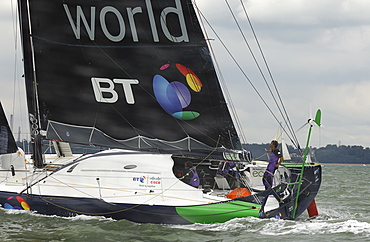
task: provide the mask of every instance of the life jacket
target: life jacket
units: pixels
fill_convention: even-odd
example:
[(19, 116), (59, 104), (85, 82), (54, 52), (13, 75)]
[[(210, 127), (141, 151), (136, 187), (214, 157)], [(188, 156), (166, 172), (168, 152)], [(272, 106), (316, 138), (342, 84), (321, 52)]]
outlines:
[(275, 167), (278, 162), (279, 158), (283, 157), (282, 156), (281, 152), (279, 151), (281, 150), (276, 149), (272, 149), (270, 153), (269, 152), (270, 156), (270, 161), (267, 167), (267, 172), (268, 170), (271, 174), (269, 175), (272, 175), (274, 173), (276, 169), (276, 167)]
[(200, 184), (200, 180), (198, 175), (196, 171), (196, 170), (191, 168), (190, 171), (191, 171), (193, 175), (190, 180), (190, 185), (195, 186), (193, 187), (198, 187)]
[(219, 168), (217, 172), (219, 174), (223, 176), (226, 176), (232, 169), (233, 168), (236, 166), (234, 162), (227, 162), (223, 161), (219, 166)]

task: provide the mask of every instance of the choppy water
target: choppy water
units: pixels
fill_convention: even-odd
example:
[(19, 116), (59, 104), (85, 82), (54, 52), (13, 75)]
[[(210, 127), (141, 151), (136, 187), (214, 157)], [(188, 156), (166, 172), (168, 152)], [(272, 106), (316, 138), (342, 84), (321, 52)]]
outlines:
[(305, 213), (295, 221), (288, 221), (272, 219), (264, 220), (255, 218), (235, 219), (226, 223), (206, 225), (200, 224), (183, 226), (167, 225), (139, 224), (126, 221), (116, 221), (103, 218), (81, 216), (74, 218), (64, 218), (32, 214), (22, 211), (6, 210), (0, 209), (0, 241), (190, 241), (254, 241), (261, 240), (308, 241), (370, 241), (370, 193), (369, 184), (370, 166), (347, 166), (325, 165), (323, 169), (323, 183), (319, 194), (316, 199), (320, 215), (313, 219), (309, 219)]

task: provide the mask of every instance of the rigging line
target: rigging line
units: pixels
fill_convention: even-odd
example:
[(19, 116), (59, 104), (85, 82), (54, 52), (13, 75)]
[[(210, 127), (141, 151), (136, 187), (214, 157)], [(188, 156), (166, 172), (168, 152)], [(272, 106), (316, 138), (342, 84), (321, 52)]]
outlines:
[(227, 99), (230, 105), (230, 108), (232, 113), (235, 120), (236, 125), (239, 131), (241, 137), (241, 141), (244, 143), (248, 142), (247, 141), (244, 133), (242, 127), (240, 120), (236, 111), (235, 105), (233, 103), (230, 93), (228, 89), (220, 67), (216, 58), (215, 52), (213, 50), (211, 43), (209, 43), (212, 55), (214, 58), (214, 62), (221, 81), (222, 87), (225, 93)]
[[(267, 69), (272, 82), (274, 86), (276, 92), (278, 96), (280, 102), (285, 114), (286, 120), (287, 118), (288, 127), (293, 137), (295, 142), (297, 143), (296, 146), (299, 147), (299, 143), (294, 131), (288, 114), (287, 113), (285, 106), (282, 100), (278, 90), (275, 82), (268, 64), (263, 51), (259, 42), (248, 14), (244, 5), (243, 1), (242, 0), (240, 1), (246, 16), (251, 29), (256, 41), (258, 47), (260, 51), (262, 57), (264, 61), (265, 65)], [(283, 113), (282, 115), (285, 121), (285, 119)]]
[[(251, 22), (249, 17), (244, 6), (243, 2), (242, 1), (242, 5), (246, 15), (257, 44), (259, 48), (261, 55), (264, 61), (266, 67), (270, 76), (272, 82), (274, 86), (276, 92), (278, 96), (280, 102), (285, 114), (285, 117), (283, 114), (280, 109), (280, 107), (279, 109), (282, 116), (287, 124), (289, 130), (295, 140), (297, 144), (296, 146), (299, 146), (299, 142), (296, 136), (291, 123), (290, 120), (289, 115), (288, 115), (283, 102), (280, 95), (270, 69), (267, 63), (266, 59), (259, 42)], [(278, 105), (277, 103), (278, 108), (279, 107)]]
[(233, 11), (230, 6), (229, 2), (226, 0), (225, 0), (226, 4), (227, 5), (232, 16), (239, 30), (239, 31), (243, 38), (256, 65), (267, 87), (279, 111), (283, 118), (284, 119), (285, 119), (283, 115), (282, 114), (280, 107), (278, 104), (274, 94), (273, 93), (271, 89), (261, 68), (261, 67), (258, 62), (255, 55), (254, 55), (253, 51), (250, 46), (248, 41), (245, 36), (237, 20)]
[[(245, 177), (241, 175), (239, 170), (237, 166), (236, 167), (236, 172), (232, 167), (231, 169), (238, 177), (239, 179), (242, 183), (249, 191), (253, 191), (253, 189), (249, 183), (248, 182), (246, 178), (247, 177)], [(260, 204), (262, 204), (262, 203), (258, 196), (257, 197), (257, 193), (253, 194), (252, 193), (253, 198)]]
[(254, 160), (259, 160), (260, 159), (268, 153), (264, 153), (258, 157), (254, 158)]
[[(210, 156), (216, 151), (218, 145), (218, 142), (216, 145), (212, 152), (211, 152), (204, 158), (195, 166), (195, 169), (200, 165)], [(252, 190), (250, 185), (249, 185), (247, 181), (242, 182), (244, 185), (245, 186), (250, 190)], [(253, 194), (253, 196), (257, 201), (261, 203), (259, 199), (256, 194)], [(190, 169), (186, 174), (186, 176), (190, 174)], [(218, 141), (219, 143), (220, 137), (220, 135), (218, 139), (217, 143)], [(240, 174), (236, 173), (240, 176), (238, 177), (241, 177)], [(175, 182), (174, 186), (176, 184)], [(232, 170), (235, 172), (233, 169)]]
[[(219, 136), (216, 144), (212, 151), (198, 163), (195, 167), (195, 169), (200, 165), (217, 150), (220, 139), (220, 136)], [(190, 174), (191, 171), (189, 170), (184, 177)], [(173, 187), (174, 185), (178, 183), (178, 181), (181, 181), (179, 180), (176, 182), (171, 186), (169, 188)]]
[[(155, 197), (151, 198), (138, 205), (142, 205), (159, 196), (174, 199), (191, 201), (196, 202), (202, 202), (199, 200), (188, 198), (179, 198), (178, 196), (174, 196), (164, 195), (163, 194), (165, 191), (158, 193), (155, 194), (138, 191), (137, 193), (140, 195), (122, 195), (118, 196), (114, 195), (108, 196), (104, 196), (104, 198), (114, 198), (123, 197), (128, 198), (126, 197), (146, 196), (153, 196)], [(79, 186), (83, 188), (99, 189), (99, 187), (95, 186), (79, 184), (67, 183), (58, 180), (56, 181), (47, 181), (49, 182), (53, 182), (57, 184), (65, 185), (69, 187), (74, 186)], [(128, 188), (122, 189), (124, 188), (116, 188), (104, 187), (100, 187), (103, 190), (117, 191), (120, 192), (132, 193), (133, 190), (126, 190), (130, 188)], [(174, 189), (171, 191), (185, 191), (182, 189)], [(98, 199), (98, 198), (92, 195), (88, 195), (92, 198)], [(148, 190), (144, 188), (141, 189), (134, 189), (135, 191), (138, 190)], [(74, 197), (77, 198), (85, 198), (83, 197)], [(192, 190), (194, 189), (188, 189), (188, 191)], [(78, 191), (77, 188), (73, 188)], [(165, 190), (169, 190), (169, 188)], [(179, 181), (178, 178), (177, 181)], [(111, 202), (106, 202), (109, 203)]]
[[(47, 176), (46, 175), (45, 179), (48, 178), (49, 178), (53, 179), (61, 184), (65, 185), (70, 188), (77, 191), (78, 192), (82, 192), (80, 193), (84, 194), (89, 197), (96, 198), (96, 197), (92, 195), (82, 191), (81, 189), (77, 189), (79, 188), (72, 186), (75, 185), (79, 185), (77, 184), (71, 184), (63, 182), (60, 180), (51, 175)], [(98, 188), (95, 186), (91, 187), (94, 188)], [(39, 183), (38, 181), (36, 184), (35, 182), (35, 185)]]
[[(220, 37), (200, 10), (199, 11), (200, 13), (202, 17), (203, 17), (210, 28), (222, 45), (234, 62), (244, 76), (252, 87), (253, 89), (264, 104), (276, 121), (277, 123), (281, 123), (280, 122), (269, 106), (264, 99), (257, 89), (253, 84), (238, 62), (237, 61)], [(286, 132), (285, 129), (284, 131)]]
[[(274, 94), (271, 89), (263, 72), (249, 44), (236, 18), (234, 13), (229, 4), (227, 0), (225, 0), (225, 1), (234, 20), (246, 44), (259, 71), (270, 93), (281, 115), (285, 122), (287, 122), (282, 111), (280, 106), (277, 101)], [(278, 94), (278, 91), (275, 85), (275, 90)], [(254, 33), (254, 37), (256, 38), (256, 36)], [(282, 104), (281, 104), (282, 106), (284, 105)]]
[[(227, 0), (225, 0), (237, 26), (238, 26), (239, 31), (242, 35), (245, 42), (256, 64), (265, 83), (278, 109), (280, 114), (284, 121), (288, 124), (287, 126), (291, 135), (293, 136), (294, 142), (292, 139), (289, 135), (287, 131), (280, 125), (281, 127), (288, 136), (292, 143), (295, 144), (295, 140), (298, 144), (298, 142), (292, 127), (291, 126), (290, 121), (281, 98), (274, 81), (273, 81), (276, 93), (278, 95), (281, 106), (279, 105), (270, 87), (256, 58), (239, 24)], [(262, 56), (265, 61), (265, 64), (270, 74), (271, 79), (273, 80), (271, 72), (268, 66), (261, 48), (254, 30), (251, 24), (251, 22), (247, 14), (246, 14), (252, 30), (256, 41), (258, 45)], [(281, 109), (281, 107), (282, 107), (285, 112), (285, 116)]]
[[(247, 141), (241, 125), (240, 120), (236, 111), (235, 105), (233, 103), (230, 93), (228, 89), (220, 67), (217, 60), (216, 61), (216, 56), (211, 43), (208, 40), (208, 45), (210, 50), (213, 57), (214, 63), (216, 66), (215, 70), (216, 70), (220, 78), (221, 84), (224, 91), (227, 99), (230, 105), (230, 108), (234, 118), (235, 118), (235, 122), (238, 129), (241, 137), (241, 141), (244, 143), (248, 142)], [(202, 27), (205, 35), (206, 39), (209, 40), (208, 32), (207, 31), (205, 27), (204, 28), (203, 18), (199, 18)], [(194, 6), (198, 13), (198, 16), (201, 16), (200, 11), (196, 3), (196, 0), (194, 0)]]
[[(181, 180), (177, 180), (174, 184), (164, 191), (160, 193), (156, 194), (150, 194), (142, 193), (143, 196), (151, 195), (153, 196), (142, 203), (126, 208), (125, 208), (121, 210), (117, 210), (109, 212), (103, 213), (88, 213), (80, 211), (70, 209), (57, 204), (52, 202), (48, 200), (44, 200), (43, 196), (40, 196), (40, 199), (49, 202), (53, 205), (64, 209), (66, 210), (84, 214), (89, 214), (96, 215), (100, 214), (100, 215), (117, 213), (120, 212), (127, 211), (131, 209), (133, 209), (139, 206), (143, 205), (147, 203), (151, 200), (155, 199), (156, 197), (163, 196), (163, 193), (168, 190), (180, 181)], [(95, 197), (84, 192), (80, 191), (76, 188), (73, 187), (66, 183), (62, 182), (59, 180), (53, 177), (52, 178), (56, 180), (60, 183), (65, 185), (89, 196), (95, 199), (99, 199)], [(94, 186), (90, 188), (98, 188)], [(173, 197), (171, 198), (175, 198), (177, 197)], [(192, 200), (190, 201), (194, 201), (196, 200)]]

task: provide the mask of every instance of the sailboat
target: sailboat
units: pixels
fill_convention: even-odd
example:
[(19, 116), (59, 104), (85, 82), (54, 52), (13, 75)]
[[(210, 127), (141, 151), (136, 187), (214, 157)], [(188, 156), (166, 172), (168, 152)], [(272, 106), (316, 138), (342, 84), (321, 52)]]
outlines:
[[(135, 0), (120, 1), (18, 0), (21, 27), (27, 100), (33, 147), (33, 155), (29, 160), (21, 149), (15, 149), (5, 117), (0, 125), (8, 135), (2, 136), (7, 147), (1, 155), (0, 205), (4, 208), (28, 210), (45, 215), (70, 216), (85, 215), (127, 220), (140, 223), (181, 224), (204, 223), (220, 223), (236, 218), (252, 217), (263, 218), (295, 219), (303, 213), (315, 198), (321, 183), (321, 166), (316, 164), (296, 163), (284, 163), (278, 169), (279, 176), (275, 176), (273, 189), (264, 190), (262, 176), (268, 162), (252, 160), (250, 154), (243, 149), (220, 86), (207, 44), (191, 0), (139, 1)], [(98, 153), (77, 155), (71, 154), (68, 143), (73, 143), (108, 148)], [(57, 151), (56, 161), (48, 161), (42, 149), (42, 140), (53, 140)], [(190, 173), (183, 167), (188, 160), (192, 162), (199, 184), (194, 186), (185, 182), (184, 177)]]

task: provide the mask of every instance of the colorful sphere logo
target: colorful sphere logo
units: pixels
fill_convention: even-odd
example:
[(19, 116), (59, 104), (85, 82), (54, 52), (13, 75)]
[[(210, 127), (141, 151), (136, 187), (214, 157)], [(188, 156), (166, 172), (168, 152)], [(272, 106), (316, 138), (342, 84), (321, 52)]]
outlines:
[[(196, 92), (200, 92), (203, 85), (200, 80), (194, 72), (185, 66), (180, 64), (176, 64), (177, 70), (184, 76), (187, 83), (188, 87), (181, 82), (177, 81), (169, 82), (167, 79), (160, 75), (155, 75), (153, 78), (153, 88), (155, 96), (162, 109), (175, 118), (182, 120), (191, 120), (196, 118), (200, 116), (199, 112), (191, 111), (184, 111), (183, 109), (189, 106), (191, 102), (191, 96), (190, 91), (188, 88), (189, 86), (192, 91)], [(160, 70), (165, 70), (171, 66), (168, 64), (166, 64), (162, 66), (161, 65)]]
[(144, 183), (146, 179), (146, 177), (144, 176), (142, 176), (139, 178), (140, 182), (140, 183)]
[(7, 197), (7, 201), (8, 202), (4, 203), (4, 208), (7, 209), (25, 210), (30, 210), (30, 206), (28, 204), (22, 197), (18, 196), (14, 197), (12, 196), (8, 198)]

